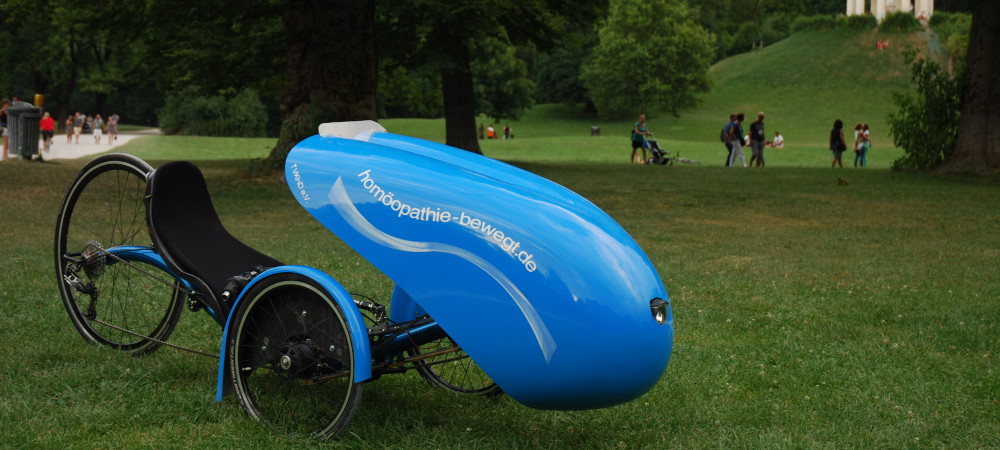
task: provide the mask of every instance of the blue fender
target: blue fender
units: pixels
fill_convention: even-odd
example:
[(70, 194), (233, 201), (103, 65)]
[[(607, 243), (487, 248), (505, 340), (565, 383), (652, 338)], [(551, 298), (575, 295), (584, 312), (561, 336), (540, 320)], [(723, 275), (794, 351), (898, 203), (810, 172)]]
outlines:
[(218, 374), (216, 400), (221, 402), (224, 395), (228, 393), (227, 352), (227, 340), (231, 322), (245, 294), (255, 285), (266, 281), (269, 276), (284, 273), (298, 274), (307, 277), (320, 284), (335, 300), (343, 313), (351, 332), (355, 361), (355, 371), (354, 382), (362, 382), (372, 377), (372, 358), (368, 338), (367, 327), (361, 314), (349, 293), (332, 277), (326, 273), (312, 267), (293, 265), (286, 265), (268, 269), (257, 276), (244, 288), (233, 304), (224, 326), (220, 348), (220, 354)]
[(608, 406), (628, 401), (648, 391), (658, 380), (669, 362), (674, 334), (669, 302), (661, 307), (661, 321), (655, 320), (651, 306), (669, 300), (659, 275), (643, 251), (621, 226), (591, 202), (556, 183), (504, 163), (443, 145), (388, 133), (372, 121), (321, 125), (319, 135), (306, 139), (293, 148), (286, 160), (286, 180), (299, 203), (314, 217), (396, 283), (390, 315), (402, 320), (425, 310), (509, 396), (527, 406), (548, 409), (582, 409)]

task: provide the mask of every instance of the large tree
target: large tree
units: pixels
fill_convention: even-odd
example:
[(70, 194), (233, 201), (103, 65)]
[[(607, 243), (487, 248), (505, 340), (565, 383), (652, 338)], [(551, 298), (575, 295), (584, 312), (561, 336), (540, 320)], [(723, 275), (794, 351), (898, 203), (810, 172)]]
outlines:
[(113, 0), (109, 3), (77, 3), (55, 0), (9, 0), (0, 3), (0, 17), (6, 19), (3, 28), (14, 32), (4, 40), (0, 56), (4, 61), (4, 73), (17, 75), (18, 72), (28, 72), (29, 76), (11, 87), (28, 100), (35, 93), (46, 94), (49, 108), (58, 117), (63, 117), (68, 109), (72, 98), (82, 92), (93, 94), (93, 102), (87, 102), (86, 111), (102, 114), (109, 114), (106, 104), (109, 95), (126, 86), (134, 85), (144, 74), (145, 35), (143, 31), (146, 18), (144, 3)]
[(288, 0), (283, 17), (286, 48), (285, 79), (280, 108), (282, 123), (279, 141), (264, 162), (271, 167), (282, 167), (288, 152), (299, 141), (316, 133), (318, 125), (323, 122), (365, 120), (376, 120), (377, 58), (375, 46), (375, 0)]
[(285, 50), (282, 20), (283, 4), (272, 0), (216, 0), (209, 2), (202, 0), (147, 0), (150, 17), (157, 18), (144, 25), (149, 35), (147, 64), (154, 68), (158, 85), (165, 91), (177, 91), (197, 87), (201, 95), (216, 95), (222, 91), (251, 88), (261, 92), (263, 96), (277, 98), (280, 92), (285, 64)]
[(973, 6), (972, 26), (969, 39), (969, 46), (966, 58), (965, 91), (963, 97), (957, 140), (954, 153), (941, 167), (941, 171), (954, 173), (961, 172), (991, 173), (1000, 171), (1000, 110), (997, 106), (1000, 102), (1000, 3), (995, 0), (977, 0)]
[(580, 80), (581, 69), (592, 48), (597, 44), (598, 38), (596, 26), (579, 28), (572, 30), (560, 37), (552, 49), (546, 52), (540, 52), (536, 58), (536, 83), (535, 100), (539, 103), (563, 103), (569, 105), (584, 103), (590, 112), (594, 110), (593, 104), (588, 93)]
[(709, 87), (708, 70), (713, 56), (712, 37), (691, 17), (687, 5), (681, 0), (665, 0), (654, 2), (639, 0), (613, 0), (607, 21), (601, 26), (599, 42), (581, 77), (601, 115), (605, 117), (620, 117), (645, 111), (668, 112), (677, 115), (679, 110), (697, 104), (696, 93), (706, 91)]
[(544, 48), (550, 45), (565, 28), (598, 19), (607, 0), (570, 1), (566, 0), (471, 0), (460, 2), (444, 0), (389, 0), (381, 2), (383, 28), (391, 31), (392, 41), (384, 44), (398, 55), (406, 52), (411, 62), (433, 66), (440, 72), (446, 127), (446, 144), (481, 154), (475, 123), (477, 112), (474, 68), (475, 51), (484, 49), (478, 42), (493, 38), (509, 45), (536, 45)]

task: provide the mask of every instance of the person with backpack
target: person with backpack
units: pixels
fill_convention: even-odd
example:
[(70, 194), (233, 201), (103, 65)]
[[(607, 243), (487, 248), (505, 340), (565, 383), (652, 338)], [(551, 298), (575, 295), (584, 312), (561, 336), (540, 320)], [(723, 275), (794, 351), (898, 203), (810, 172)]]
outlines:
[(731, 168), (736, 160), (738, 158), (742, 167), (747, 167), (742, 148), (746, 143), (744, 140), (744, 131), (741, 124), (745, 120), (745, 116), (742, 112), (736, 114), (735, 120), (732, 124), (729, 130), (729, 142), (732, 147), (732, 152), (728, 163)]
[(756, 121), (753, 122), (750, 126), (750, 143), (752, 155), (750, 161), (750, 165), (757, 167), (762, 167), (765, 165), (763, 151), (764, 153), (765, 141), (764, 122), (765, 114), (760, 112)]
[(720, 135), (720, 139), (727, 149), (727, 155), (725, 163), (725, 167), (730, 167), (730, 160), (732, 157), (732, 146), (729, 141), (729, 137), (730, 129), (732, 125), (735, 120), (736, 116), (735, 114), (730, 114), (729, 119), (723, 126)]

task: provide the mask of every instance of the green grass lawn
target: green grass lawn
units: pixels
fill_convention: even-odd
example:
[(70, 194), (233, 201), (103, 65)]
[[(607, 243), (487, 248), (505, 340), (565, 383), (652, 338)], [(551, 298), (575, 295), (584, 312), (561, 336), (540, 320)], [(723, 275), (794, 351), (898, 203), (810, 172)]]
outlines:
[[(359, 448), (682, 447), (935, 447), (972, 448), (1000, 446), (1000, 382), (997, 374), (1000, 327), (1000, 281), (995, 263), (1000, 254), (1000, 184), (994, 179), (970, 179), (874, 170), (830, 169), (801, 150), (763, 170), (728, 169), (715, 165), (654, 167), (626, 164), (622, 148), (604, 148), (605, 138), (551, 136), (485, 143), (487, 151), (565, 185), (599, 205), (633, 234), (660, 272), (672, 300), (677, 335), (671, 365), (651, 392), (630, 403), (601, 410), (568, 412), (531, 410), (508, 399), (463, 398), (428, 388), (416, 374), (391, 375), (368, 385), (358, 414), (341, 440), (328, 445)], [(11, 161), (1, 164), (0, 235), (0, 329), (5, 342), (0, 351), (0, 433), (12, 447), (312, 447), (315, 443), (285, 436), (248, 421), (234, 398), (214, 403), (216, 360), (164, 348), (149, 357), (131, 358), (85, 344), (73, 329), (59, 300), (51, 253), (55, 214), (64, 190), (84, 160), (37, 163)], [(196, 159), (205, 172), (221, 218), (235, 235), (279, 260), (318, 267), (339, 279), (349, 290), (388, 300), (392, 283), (308, 216), (273, 177), (248, 177), (246, 156), (261, 157), (273, 141), (158, 137), (137, 140), (122, 149), (154, 161), (177, 158)], [(208, 352), (216, 351), (221, 331), (207, 316), (185, 312), (172, 341)]]
[[(532, 410), (507, 399), (464, 398), (428, 388), (416, 374), (391, 375), (367, 385), (358, 415), (334, 448), (703, 448), (726, 447), (757, 448), (1000, 448), (1000, 270), (1000, 179), (893, 173), (886, 169), (899, 154), (886, 136), (889, 90), (908, 87), (900, 52), (908, 37), (803, 32), (766, 49), (724, 61), (712, 69), (716, 87), (701, 106), (676, 119), (658, 114), (649, 122), (664, 147), (702, 164), (655, 167), (628, 164), (630, 120), (604, 121), (571, 107), (542, 104), (514, 123), (515, 140), (482, 142), (484, 152), (559, 182), (587, 197), (622, 224), (647, 252), (667, 286), (675, 317), (676, 339), (670, 366), (649, 394), (626, 404), (601, 410), (565, 412)], [(54, 222), (64, 191), (86, 159), (41, 164), (10, 160), (0, 165), (0, 370), (0, 435), (11, 448), (175, 447), (274, 448), (316, 447), (314, 442), (282, 435), (248, 420), (233, 397), (214, 403), (217, 361), (164, 348), (149, 357), (129, 358), (84, 343), (71, 325), (59, 299), (52, 254)], [(234, 235), (279, 260), (316, 267), (336, 277), (351, 291), (387, 301), (392, 283), (312, 219), (273, 176), (247, 175), (251, 159), (265, 157), (275, 140), (162, 136), (138, 138), (121, 149), (159, 165), (163, 160), (192, 159), (203, 169), (221, 219)], [(726, 113), (768, 111), (768, 131), (781, 130), (789, 144), (784, 150), (768, 150), (765, 170), (722, 168), (725, 151), (716, 136)], [(830, 169), (825, 133), (836, 118), (872, 123), (875, 135), (869, 170)], [(171, 341), (206, 352), (217, 351), (221, 332), (206, 315), (185, 312)], [(442, 120), (394, 119), (381, 121), (392, 132), (443, 141)], [(894, 53), (868, 49), (877, 36), (892, 39)], [(868, 63), (870, 70), (854, 77), (857, 60)], [(590, 137), (590, 126), (601, 126), (601, 137)]]

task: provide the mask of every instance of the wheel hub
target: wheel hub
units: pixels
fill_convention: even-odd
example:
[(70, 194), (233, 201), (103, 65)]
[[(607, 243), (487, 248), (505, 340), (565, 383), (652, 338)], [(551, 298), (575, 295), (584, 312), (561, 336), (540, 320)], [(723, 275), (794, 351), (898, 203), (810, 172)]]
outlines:
[(309, 340), (305, 340), (297, 342), (289, 342), (280, 346), (277, 355), (277, 359), (275, 365), (275, 369), (278, 374), (287, 379), (308, 378), (312, 373), (318, 361), (318, 352)]

